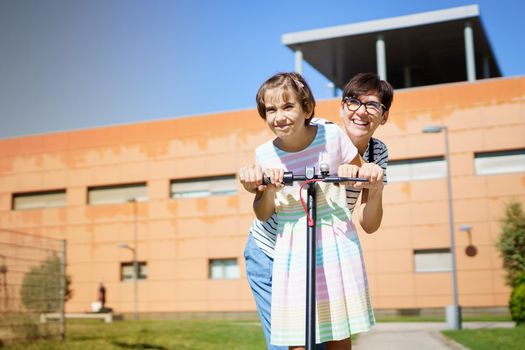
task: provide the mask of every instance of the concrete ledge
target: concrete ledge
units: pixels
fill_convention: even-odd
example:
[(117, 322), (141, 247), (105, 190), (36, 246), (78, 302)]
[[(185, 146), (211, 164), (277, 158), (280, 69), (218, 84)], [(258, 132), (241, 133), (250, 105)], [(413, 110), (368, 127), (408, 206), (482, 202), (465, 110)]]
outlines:
[[(437, 307), (435, 308), (410, 308), (388, 309), (374, 309), (375, 317), (390, 316), (412, 316), (445, 317), (445, 307)], [(462, 307), (461, 310), (462, 316), (484, 316), (488, 315), (495, 316), (510, 316), (509, 311), (507, 307)]]
[[(113, 313), (66, 313), (64, 315), (66, 319), (99, 319), (103, 320), (107, 323), (111, 323), (113, 320)], [(40, 315), (40, 323), (46, 323), (51, 320), (59, 320), (62, 314), (59, 313), (46, 313)]]
[[(143, 320), (223, 320), (242, 321), (246, 320), (253, 321), (258, 321), (258, 315), (256, 311), (244, 311), (204, 312), (198, 312), (142, 312), (138, 313), (138, 319)], [(125, 320), (132, 319), (133, 314), (128, 312), (122, 313), (119, 312), (118, 316), (122, 315)]]

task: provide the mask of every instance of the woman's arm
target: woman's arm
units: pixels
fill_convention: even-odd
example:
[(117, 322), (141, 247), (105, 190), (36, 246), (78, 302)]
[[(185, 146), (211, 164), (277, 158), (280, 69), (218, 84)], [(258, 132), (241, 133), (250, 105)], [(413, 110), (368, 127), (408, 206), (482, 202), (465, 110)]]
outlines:
[(361, 196), (361, 204), (359, 207), (359, 223), (366, 233), (372, 233), (378, 230), (381, 224), (383, 215), (382, 197), (383, 189), (383, 184), (381, 179), (381, 183), (379, 183), (375, 186), (363, 189)]

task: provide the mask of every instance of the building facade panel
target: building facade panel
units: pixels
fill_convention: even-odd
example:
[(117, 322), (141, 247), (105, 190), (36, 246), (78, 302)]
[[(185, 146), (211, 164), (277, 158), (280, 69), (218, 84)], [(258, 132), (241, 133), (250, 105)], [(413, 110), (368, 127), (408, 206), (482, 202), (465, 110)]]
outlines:
[[(118, 246), (123, 243), (136, 250), (137, 260), (145, 265), (146, 277), (138, 281), (138, 310), (142, 313), (215, 312), (234, 312), (255, 311), (255, 305), (245, 275), (243, 251), (252, 218), (252, 195), (245, 192), (238, 182), (224, 193), (210, 192), (201, 197), (181, 198), (172, 193), (173, 180), (205, 181), (213, 176), (235, 176), (240, 166), (253, 163), (254, 148), (272, 137), (264, 121), (252, 109), (233, 112), (0, 140), (0, 228), (15, 230), (68, 240), (68, 273), (72, 278), (73, 298), (67, 304), (67, 311), (87, 311), (95, 299), (98, 282), (102, 279), (108, 291), (108, 304), (118, 312), (132, 313), (134, 305), (134, 281), (122, 280), (122, 268), (133, 260), (132, 251)], [(399, 161), (417, 164), (422, 159), (445, 156), (444, 134), (423, 134), (420, 130), (431, 124), (444, 124), (449, 128), (460, 303), (467, 307), (506, 307), (509, 293), (499, 255), (494, 245), (500, 233), (500, 223), (506, 203), (513, 198), (525, 204), (525, 175), (521, 172), (486, 175), (476, 175), (475, 156), (480, 152), (519, 150), (525, 148), (525, 77), (518, 77), (397, 90), (388, 123), (378, 129), (376, 136), (388, 144), (391, 163)], [(446, 252), (449, 247), (448, 202), (446, 176), (442, 174), (435, 178), (419, 179), (412, 177), (387, 184), (384, 193), (384, 216), (381, 229), (370, 236), (359, 230), (367, 266), (374, 307), (378, 309), (441, 308), (452, 302), (451, 272), (416, 272), (415, 255), (427, 252)], [(14, 194), (64, 189), (66, 201), (63, 207), (13, 210)], [(89, 203), (92, 189), (125, 186), (136, 184), (145, 187), (139, 198), (123, 198), (121, 203), (107, 204)], [(317, 102), (316, 114), (340, 124), (338, 99)], [(478, 255), (467, 257), (464, 251), (468, 244), (476, 245)], [(471, 235), (458, 229), (463, 223), (472, 226)]]

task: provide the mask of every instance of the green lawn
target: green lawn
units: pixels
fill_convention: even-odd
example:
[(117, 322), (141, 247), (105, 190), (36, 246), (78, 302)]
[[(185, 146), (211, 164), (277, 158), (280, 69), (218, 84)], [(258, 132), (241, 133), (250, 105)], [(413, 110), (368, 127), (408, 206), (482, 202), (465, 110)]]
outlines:
[[(6, 346), (1, 350), (84, 350), (141, 349), (164, 350), (172, 349), (183, 350), (215, 350), (230, 349), (246, 350), (265, 349), (265, 344), (263, 334), (258, 321), (177, 321), (173, 320), (153, 321), (118, 321), (108, 324), (97, 320), (85, 321), (67, 321), (67, 338), (65, 342), (55, 341), (41, 341), (25, 344)], [(509, 329), (487, 329), (452, 331), (443, 331), (445, 335), (473, 350), (525, 350), (525, 326)], [(396, 321), (407, 321), (404, 317)]]
[(242, 350), (261, 349), (265, 348), (264, 336), (258, 321), (181, 321), (166, 320), (162, 321), (117, 321), (109, 324), (98, 321), (67, 321), (67, 338), (65, 342), (53, 341), (40, 341), (29, 344), (14, 345), (3, 347), (7, 350), (46, 350), (50, 349), (71, 350), (149, 349), (158, 350), (176, 349), (181, 350), (212, 350), (235, 349)]
[(471, 330), (449, 331), (444, 331), (443, 334), (461, 344), (473, 350), (525, 350), (525, 325), (509, 329), (483, 329)]

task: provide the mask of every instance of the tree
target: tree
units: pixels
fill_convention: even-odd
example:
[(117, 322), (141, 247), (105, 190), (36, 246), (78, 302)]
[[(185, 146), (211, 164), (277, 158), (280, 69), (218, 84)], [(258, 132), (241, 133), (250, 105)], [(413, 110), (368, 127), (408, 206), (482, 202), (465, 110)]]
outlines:
[[(56, 312), (60, 310), (61, 300), (60, 302), (61, 292), (61, 259), (55, 254), (46, 259), (41, 265), (31, 268), (24, 277), (20, 293), (22, 301), (27, 309), (38, 312)], [(72, 291), (70, 287), (71, 280), (69, 275), (66, 279), (66, 290), (64, 299), (64, 303), (72, 297)]]
[(502, 221), (502, 233), (497, 243), (497, 246), (503, 259), (503, 266), (507, 274), (507, 284), (513, 288), (509, 301), (509, 307), (512, 319), (519, 325), (525, 322), (525, 214), (523, 211), (521, 203), (517, 202), (511, 202), (506, 206), (505, 217)]

